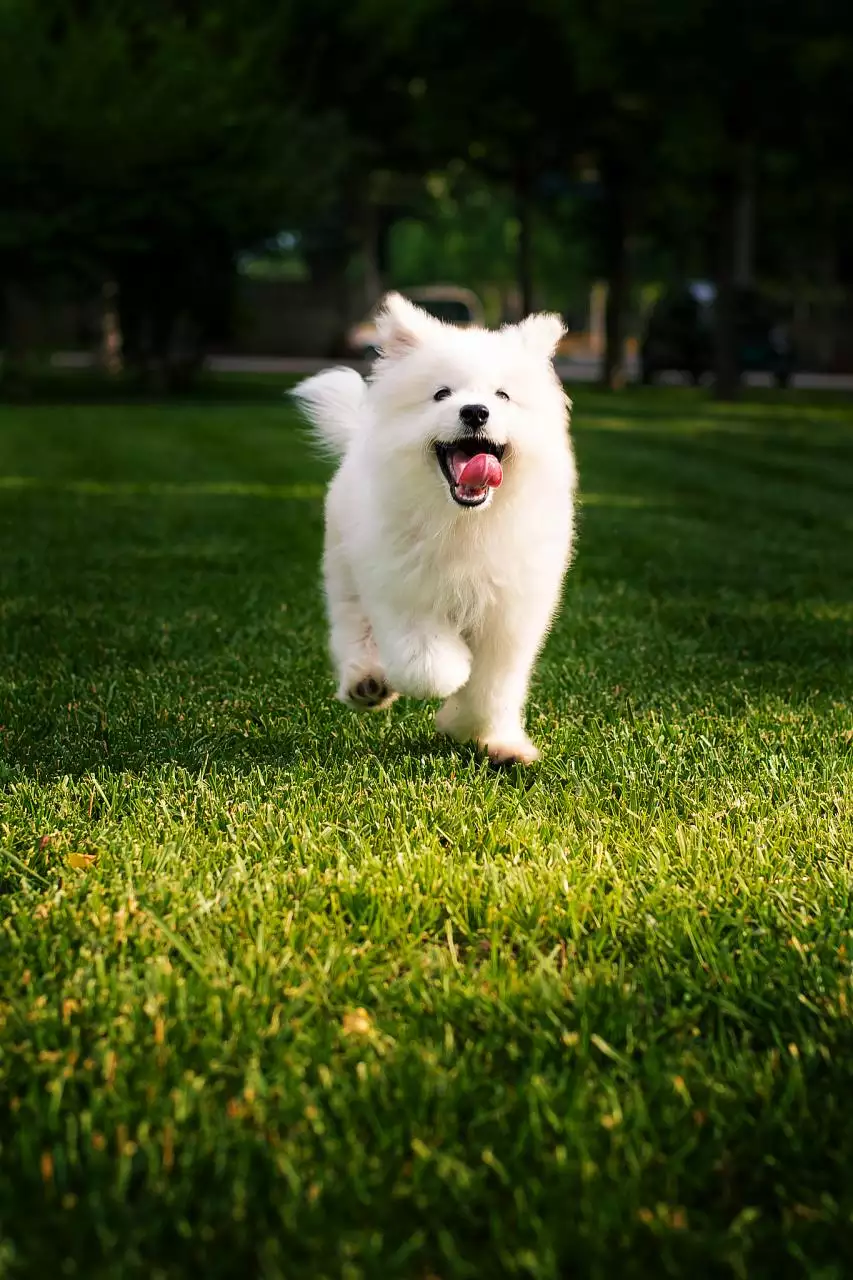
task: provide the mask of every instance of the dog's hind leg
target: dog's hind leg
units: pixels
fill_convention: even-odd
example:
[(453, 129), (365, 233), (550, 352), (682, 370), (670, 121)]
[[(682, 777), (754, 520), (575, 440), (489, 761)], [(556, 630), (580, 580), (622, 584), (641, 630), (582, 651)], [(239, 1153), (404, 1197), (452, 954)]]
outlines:
[(343, 549), (333, 542), (327, 544), (324, 560), (324, 574), (330, 632), (330, 648), (339, 679), (337, 699), (358, 710), (379, 710), (389, 705), (397, 695), (389, 686), (376, 646), (370, 624), (364, 613)]

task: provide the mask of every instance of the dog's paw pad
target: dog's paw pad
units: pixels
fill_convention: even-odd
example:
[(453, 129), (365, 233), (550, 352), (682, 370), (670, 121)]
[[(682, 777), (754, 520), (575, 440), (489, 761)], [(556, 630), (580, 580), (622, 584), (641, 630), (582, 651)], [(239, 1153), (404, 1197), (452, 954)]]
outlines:
[(382, 697), (387, 696), (387, 685), (373, 676), (368, 676), (358, 682), (354, 689), (354, 694), (361, 700), (368, 703), (379, 701)]
[(365, 709), (376, 709), (384, 705), (394, 697), (393, 693), (384, 678), (380, 676), (369, 675), (364, 677), (347, 690), (347, 698), (355, 706)]
[(490, 765), (496, 768), (507, 768), (518, 765), (528, 766), (536, 762), (539, 757), (539, 753), (532, 743), (525, 742), (505, 744), (487, 744), (486, 749)]

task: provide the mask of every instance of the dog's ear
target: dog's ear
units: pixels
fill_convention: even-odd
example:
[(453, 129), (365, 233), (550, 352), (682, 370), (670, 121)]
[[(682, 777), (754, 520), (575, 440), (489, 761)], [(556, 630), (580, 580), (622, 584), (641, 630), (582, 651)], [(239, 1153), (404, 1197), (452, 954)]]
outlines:
[(399, 294), (392, 291), (384, 297), (376, 317), (376, 326), (381, 351), (384, 357), (402, 356), (416, 348), (440, 322)]
[(551, 359), (554, 355), (560, 340), (567, 331), (560, 315), (542, 312), (529, 315), (517, 327), (524, 345), (547, 359)]

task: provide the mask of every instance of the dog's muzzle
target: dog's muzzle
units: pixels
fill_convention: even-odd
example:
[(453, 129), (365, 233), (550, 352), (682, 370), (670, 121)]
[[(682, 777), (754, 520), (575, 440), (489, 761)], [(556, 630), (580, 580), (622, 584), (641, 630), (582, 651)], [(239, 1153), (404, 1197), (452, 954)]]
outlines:
[(465, 507), (477, 507), (486, 502), (491, 489), (499, 487), (503, 479), (502, 460), (506, 446), (496, 444), (480, 435), (462, 439), (447, 443), (439, 442), (434, 446), (439, 465), (448, 484), (451, 496), (458, 505)]

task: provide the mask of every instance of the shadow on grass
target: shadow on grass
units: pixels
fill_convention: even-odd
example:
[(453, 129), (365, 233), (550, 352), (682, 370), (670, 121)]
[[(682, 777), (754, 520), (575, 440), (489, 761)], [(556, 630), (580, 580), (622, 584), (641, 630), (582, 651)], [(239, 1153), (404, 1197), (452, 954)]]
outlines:
[(242, 402), (276, 402), (300, 378), (295, 374), (228, 374), (202, 373), (187, 386), (165, 395), (163, 391), (131, 375), (112, 377), (96, 370), (66, 370), (43, 367), (23, 382), (11, 387), (0, 381), (0, 405), (18, 406), (33, 405), (119, 405), (136, 404), (151, 405), (238, 404)]
[[(286, 767), (308, 757), (322, 769), (350, 747), (337, 733), (318, 576), (322, 532), (321, 484), (303, 482), (298, 461), (276, 486), (243, 479), (203, 482), (180, 472), (156, 484), (135, 471), (126, 478), (37, 480), (0, 489), (0, 640), (4, 655), (0, 751), (7, 779), (21, 772), (46, 778), (106, 768), (118, 772), (175, 765), (196, 770), (213, 761), (237, 768)], [(832, 429), (834, 457), (822, 460), (806, 441), (785, 439), (794, 462), (781, 474), (773, 465), (778, 443), (769, 418), (757, 434), (690, 437), (667, 431), (665, 418), (683, 417), (685, 402), (709, 407), (690, 392), (671, 400), (655, 393), (619, 404), (631, 427), (621, 434), (595, 430), (597, 400), (586, 409), (577, 439), (583, 491), (590, 496), (581, 511), (577, 561), (569, 580), (564, 608), (543, 662), (543, 678), (564, 670), (577, 699), (590, 690), (573, 671), (579, 662), (594, 670), (600, 686), (628, 685), (638, 698), (689, 711), (725, 695), (735, 681), (745, 694), (849, 693), (853, 668), (853, 567), (848, 547), (853, 485), (853, 440)], [(385, 764), (465, 756), (419, 733), (366, 738)]]

